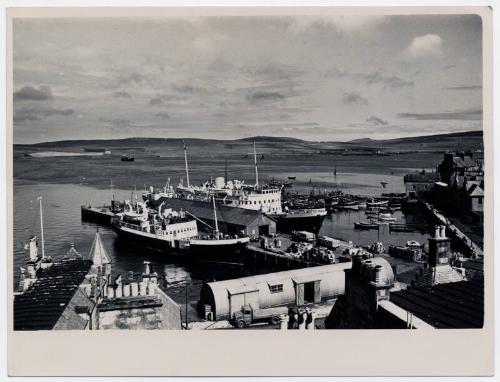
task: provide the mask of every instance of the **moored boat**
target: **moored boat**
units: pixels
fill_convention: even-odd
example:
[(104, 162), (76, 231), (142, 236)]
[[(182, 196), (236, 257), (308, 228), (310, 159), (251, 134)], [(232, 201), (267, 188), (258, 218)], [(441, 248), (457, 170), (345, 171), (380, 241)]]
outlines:
[(370, 222), (354, 222), (354, 228), (359, 229), (363, 229), (367, 230), (372, 229), (378, 229), (379, 227), (380, 226), (376, 223)]

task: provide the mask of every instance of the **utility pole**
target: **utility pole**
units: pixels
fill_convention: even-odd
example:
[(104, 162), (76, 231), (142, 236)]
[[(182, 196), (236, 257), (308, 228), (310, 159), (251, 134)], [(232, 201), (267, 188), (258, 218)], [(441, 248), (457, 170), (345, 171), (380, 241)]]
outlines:
[(40, 219), (41, 231), (42, 257), (43, 258), (45, 259), (44, 245), (44, 235), (43, 222), (43, 218), (42, 201), (42, 196), (38, 197), (40, 208)]
[(189, 285), (190, 284), (186, 283), (185, 301), (185, 327), (187, 331), (188, 329), (188, 295)]

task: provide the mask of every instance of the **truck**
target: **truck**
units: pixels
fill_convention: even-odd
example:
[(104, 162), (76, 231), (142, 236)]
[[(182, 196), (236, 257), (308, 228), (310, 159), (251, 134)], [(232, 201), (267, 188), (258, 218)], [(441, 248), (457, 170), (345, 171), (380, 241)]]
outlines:
[(280, 323), (279, 315), (288, 314), (288, 307), (285, 306), (262, 309), (255, 309), (250, 305), (243, 305), (241, 310), (234, 313), (232, 319), (232, 324), (238, 328), (243, 328), (252, 324), (260, 322), (267, 322), (270, 324), (276, 325)]
[(292, 238), (295, 240), (305, 242), (314, 242), (315, 240), (315, 234), (307, 231), (293, 231), (292, 234)]

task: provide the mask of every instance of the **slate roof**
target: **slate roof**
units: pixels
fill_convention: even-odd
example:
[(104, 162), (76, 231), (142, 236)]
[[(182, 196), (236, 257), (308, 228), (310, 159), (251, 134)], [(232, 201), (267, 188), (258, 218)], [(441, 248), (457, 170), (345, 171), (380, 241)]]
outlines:
[[(266, 215), (259, 211), (234, 207), (221, 206), (217, 206), (217, 218), (218, 222), (223, 222), (235, 225), (244, 226), (251, 226), (257, 219), (261, 219), (260, 224), (268, 224), (274, 220)], [(170, 198), (168, 199), (164, 199), (166, 208), (167, 206), (176, 210), (181, 209), (190, 213), (203, 220), (213, 220), (213, 208), (211, 204), (206, 202), (200, 201), (187, 200), (176, 198)]]
[(69, 259), (53, 264), (50, 268), (38, 270), (38, 280), (27, 291), (20, 295), (14, 296), (14, 330), (49, 330), (53, 329), (66, 307), (77, 291), (79, 286), (89, 271), (92, 264), (91, 260), (75, 259)]
[(409, 287), (408, 289), (390, 293), (390, 301), (404, 309), (412, 313), (419, 318), (436, 328), (482, 328), (484, 317), (484, 279), (474, 279), (472, 280), (445, 284), (441, 284), (430, 287)]
[(464, 158), (462, 158), (459, 156), (454, 156), (453, 160), (455, 168), (456, 167), (461, 167), (459, 168), (468, 167), (472, 167), (477, 166), (477, 164), (474, 160), (474, 159), (468, 156), (464, 156)]

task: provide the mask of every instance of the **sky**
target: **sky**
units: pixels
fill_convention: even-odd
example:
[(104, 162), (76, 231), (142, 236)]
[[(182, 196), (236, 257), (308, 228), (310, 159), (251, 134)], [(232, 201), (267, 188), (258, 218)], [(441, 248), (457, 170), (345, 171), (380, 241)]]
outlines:
[(260, 135), (292, 137), (315, 141), (345, 141), (361, 138), (382, 139), (465, 131), (482, 129), (482, 24), (479, 15), (352, 16), (330, 15), (326, 16), (258, 16), (130, 18), (91, 18), (15, 19), (13, 23), (13, 69), (14, 143), (25, 143), (72, 139), (95, 139), (137, 137), (188, 137), (234, 139)]

